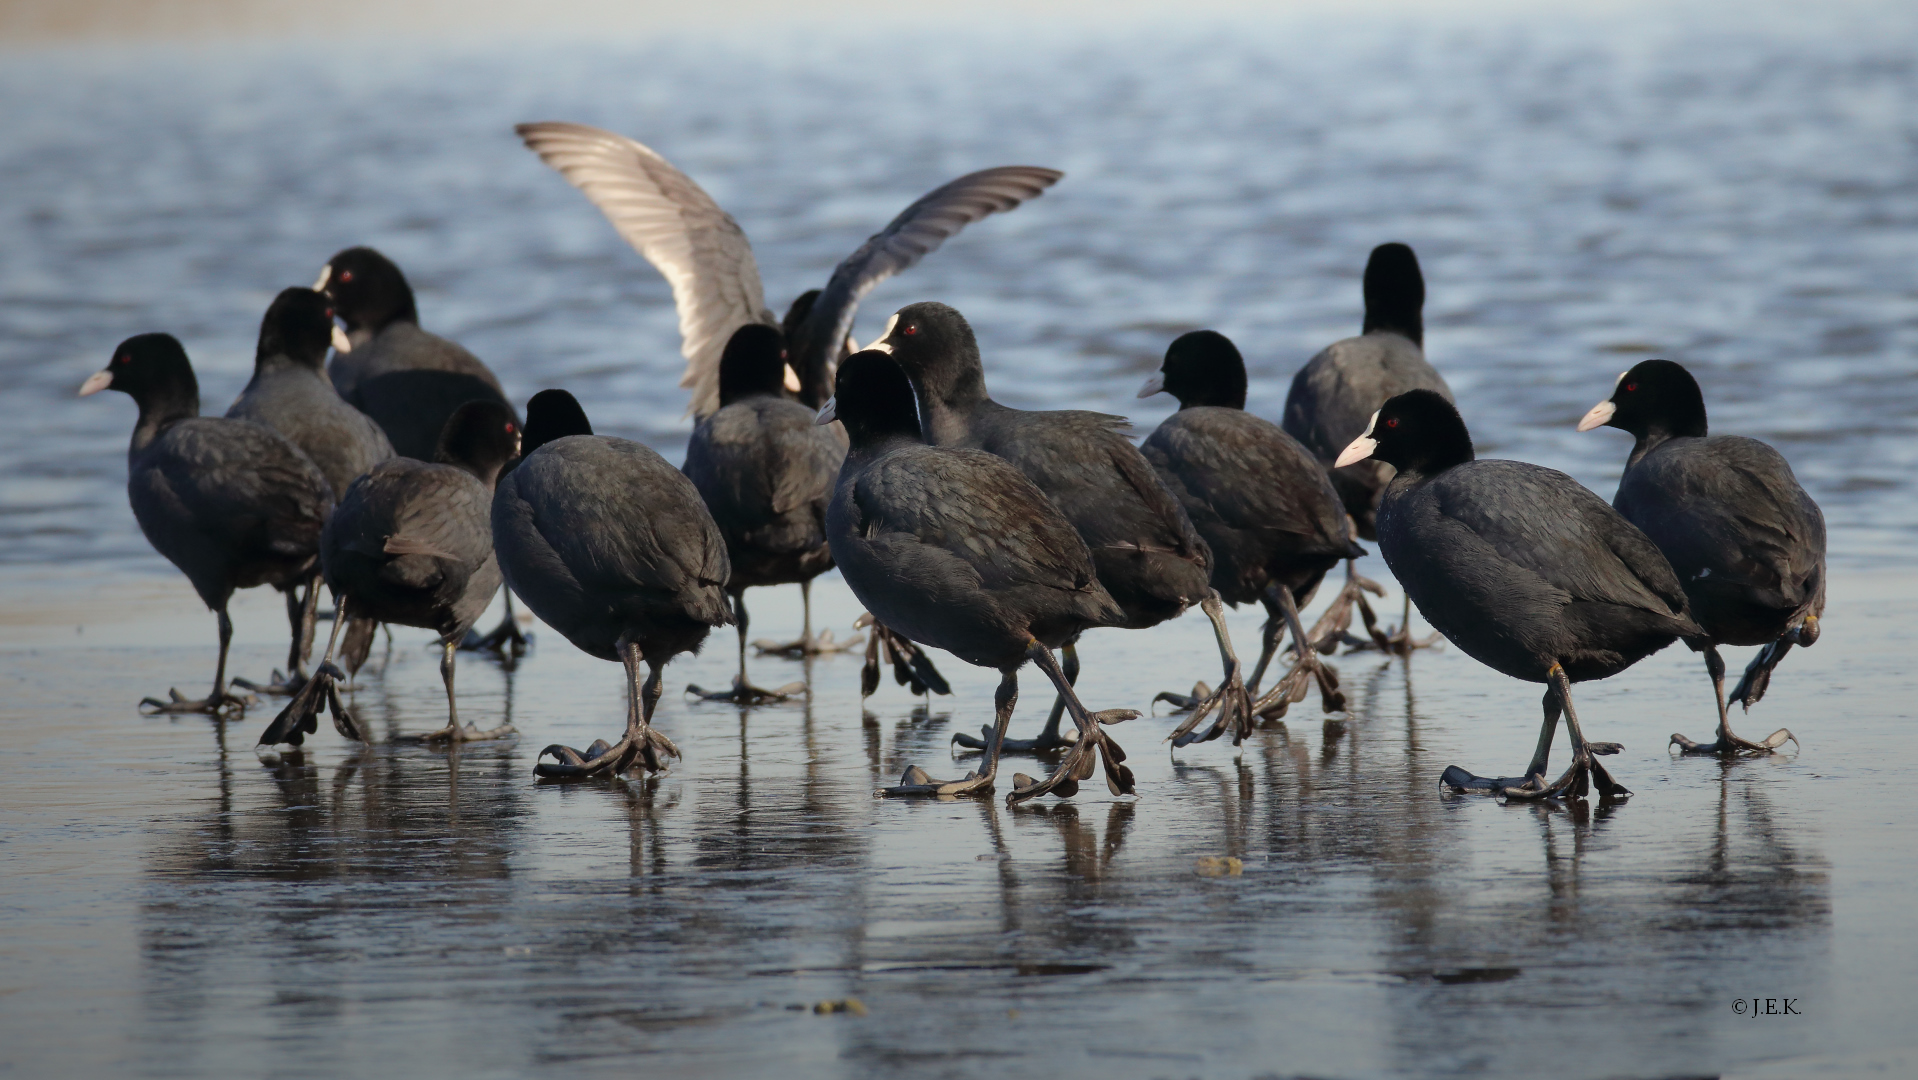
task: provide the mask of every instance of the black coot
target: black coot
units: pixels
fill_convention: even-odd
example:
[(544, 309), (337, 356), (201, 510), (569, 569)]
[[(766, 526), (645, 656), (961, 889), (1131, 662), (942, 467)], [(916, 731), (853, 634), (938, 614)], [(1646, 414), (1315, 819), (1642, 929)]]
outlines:
[[(1498, 790), (1509, 797), (1531, 799), (1586, 794), (1593, 780), (1604, 797), (1629, 795), (1592, 756), (1618, 752), (1618, 744), (1586, 742), (1571, 703), (1570, 683), (1610, 677), (1677, 639), (1701, 633), (1671, 566), (1648, 537), (1594, 494), (1563, 473), (1514, 460), (1475, 460), (1469, 433), (1452, 404), (1432, 390), (1415, 390), (1386, 401), (1369, 428), (1336, 459), (1339, 466), (1375, 457), (1397, 469), (1381, 501), (1377, 524), (1380, 551), (1424, 618), (1467, 654), (1513, 678), (1547, 684), (1541, 733), (1533, 758), (1520, 778), (1484, 778), (1452, 765), (1441, 779), (1448, 787)], [(1562, 709), (1572, 740), (1572, 765), (1555, 783), (1545, 779), (1549, 750)]]
[[(225, 668), (232, 630), (226, 604), (234, 590), (268, 584), (287, 593), (311, 583), (318, 570), (320, 533), (333, 503), (331, 490), (319, 468), (293, 444), (269, 428), (250, 421), (199, 416), (198, 383), (182, 345), (170, 335), (156, 332), (127, 339), (117, 347), (107, 368), (89, 378), (80, 390), (81, 397), (109, 388), (131, 395), (140, 408), (129, 451), (128, 499), (143, 532), (155, 548), (185, 573), (209, 608), (217, 613), (220, 649), (212, 693), (203, 700), (188, 700), (175, 689), (167, 701), (151, 698), (142, 703), (166, 713), (217, 712), (244, 707), (245, 701), (226, 692)], [(303, 653), (302, 627), (296, 619), (288, 666), (296, 668)]]
[(1674, 568), (1705, 636), (1687, 643), (1704, 653), (1718, 708), (1717, 738), (1703, 745), (1676, 733), (1670, 739), (1688, 753), (1768, 753), (1794, 737), (1785, 728), (1756, 743), (1731, 732), (1723, 684), (1725, 669), (1717, 645), (1763, 645), (1731, 696), (1748, 708), (1763, 696), (1774, 667), (1794, 645), (1809, 646), (1817, 640), (1826, 594), (1826, 532), (1821, 510), (1798, 483), (1787, 461), (1767, 443), (1739, 436), (1709, 436), (1703, 394), (1695, 378), (1679, 363), (1648, 359), (1621, 375), (1610, 399), (1594, 407), (1577, 425), (1580, 431), (1611, 425), (1633, 434), (1636, 440), (1614, 500), (1615, 508), (1653, 539)]
[[(817, 409), (831, 393), (834, 365), (854, 347), (849, 340), (858, 304), (876, 285), (911, 267), (969, 225), (995, 213), (1007, 212), (1038, 196), (1064, 176), (1056, 170), (1026, 166), (993, 167), (959, 177), (917, 199), (835, 268), (825, 288), (802, 293), (778, 322), (767, 307), (754, 256), (744, 230), (695, 181), (647, 146), (609, 131), (574, 123), (540, 122), (515, 127), (528, 148), (585, 194), (625, 239), (667, 279), (673, 289), (687, 366), (679, 384), (692, 390), (689, 412), (702, 420), (721, 407), (721, 359), (734, 332), (744, 324), (781, 326), (793, 373), (786, 386), (802, 404)], [(950, 692), (928, 659), (904, 639), (876, 625), (869, 640), (861, 690), (868, 695), (878, 686), (880, 657), (890, 655), (899, 681), (918, 692)], [(764, 650), (788, 656), (804, 656), (856, 646), (856, 639), (827, 646), (805, 640)]]
[(455, 657), (460, 640), (491, 602), (501, 583), (489, 525), (492, 490), (501, 468), (519, 452), (519, 426), (512, 413), (493, 402), (469, 402), (448, 419), (432, 464), (402, 456), (381, 463), (350, 485), (326, 524), (321, 545), (326, 581), (339, 601), (339, 617), (324, 661), (314, 676), (261, 737), (261, 745), (298, 744), (316, 728), (316, 714), (323, 703), (331, 706), (336, 727), (349, 738), (365, 739), (354, 719), (339, 705), (332, 683), (341, 677), (332, 660), (341, 622), (350, 617), (369, 617), (385, 623), (427, 628), (438, 633), (443, 652), (441, 670), (448, 706), (448, 724), (418, 739), (468, 741), (502, 737), (514, 731), (508, 724), (486, 732), (459, 722), (454, 692)]
[[(891, 354), (913, 383), (927, 440), (931, 445), (978, 448), (1008, 459), (1046, 494), (1087, 542), (1101, 583), (1126, 614), (1115, 626), (1140, 630), (1178, 616), (1193, 604), (1200, 604), (1214, 626), (1225, 674), (1223, 683), (1195, 712), (1195, 725), (1215, 706), (1224, 708), (1226, 726), (1236, 731), (1248, 722), (1251, 704), (1225, 627), (1222, 602), (1210, 587), (1209, 550), (1175, 498), (1126, 435), (1124, 418), (1084, 411), (1030, 411), (1007, 408), (988, 397), (979, 350), (972, 330), (958, 311), (941, 303), (922, 302), (898, 310), (875, 347)], [(1057, 728), (1063, 697), (1037, 740), (1007, 743), (1005, 749), (1042, 749), (1061, 746)], [(1065, 650), (1068, 678), (1077, 675), (1076, 651), (1069, 641)], [(984, 744), (960, 734), (954, 740), (970, 747)]]
[[(253, 377), (226, 413), (227, 418), (251, 420), (274, 429), (302, 450), (320, 468), (336, 498), (347, 490), (353, 480), (396, 454), (385, 434), (371, 418), (345, 402), (323, 372), (327, 351), (335, 327), (329, 300), (322, 294), (302, 287), (283, 290), (262, 319)], [(346, 628), (347, 671), (356, 670), (370, 645), (376, 623), (365, 618)], [(301, 631), (309, 643), (315, 594), (309, 591), (302, 608)], [(280, 692), (297, 690), (295, 682), (283, 681), (274, 686), (249, 688)], [(293, 616), (293, 594), (289, 593), (289, 616)]]
[[(1298, 441), (1273, 424), (1244, 410), (1248, 378), (1242, 356), (1228, 337), (1204, 329), (1181, 336), (1169, 345), (1160, 371), (1139, 392), (1140, 398), (1163, 392), (1173, 394), (1181, 407), (1147, 438), (1140, 448), (1211, 549), (1211, 587), (1229, 604), (1261, 602), (1268, 612), (1260, 658), (1249, 681), (1254, 697), (1286, 627), (1291, 627), (1299, 660), (1290, 673), (1253, 707), (1282, 715), (1289, 702), (1302, 699), (1315, 677), (1327, 712), (1345, 707), (1335, 671), (1321, 663), (1297, 613), (1310, 602), (1328, 569), (1365, 553), (1351, 538), (1347, 515), (1321, 464)], [(1336, 639), (1349, 625), (1357, 581), (1350, 578), (1320, 637)], [(1202, 736), (1194, 734), (1195, 721), (1173, 732), (1174, 745), (1216, 738), (1225, 731), (1222, 721)], [(1160, 694), (1182, 707), (1195, 706), (1201, 698)], [(1233, 733), (1235, 744), (1249, 734), (1249, 723)]]
[[(696, 652), (712, 628), (731, 621), (724, 592), (729, 569), (724, 540), (690, 481), (647, 446), (627, 440), (593, 435), (577, 402), (563, 391), (547, 390), (528, 403), (528, 439), (534, 446), (498, 484), (490, 514), (502, 571), (508, 583), (536, 615), (589, 655), (625, 664), (630, 697), (624, 736), (609, 748), (602, 739), (583, 752), (558, 744), (542, 750), (558, 760), (535, 765), (538, 776), (571, 780), (600, 773), (619, 775), (638, 763), (651, 773), (663, 768), (662, 756), (680, 756), (675, 744), (651, 726), (665, 664), (681, 652)], [(640, 664), (650, 669), (642, 686)]]
[(1017, 776), (1009, 803), (1047, 794), (1071, 796), (1101, 758), (1113, 794), (1131, 793), (1135, 785), (1123, 752), (1101, 726), (1138, 715), (1128, 710), (1088, 714), (1051, 652), (1091, 627), (1123, 624), (1127, 616), (1101, 584), (1088, 545), (1040, 489), (1008, 461), (980, 450), (928, 446), (922, 441), (912, 387), (898, 365), (881, 352), (865, 351), (848, 358), (838, 371), (835, 397), (820, 413), (820, 421), (842, 420), (851, 442), (828, 512), (827, 529), (836, 563), (855, 594), (882, 623), (915, 642), (950, 651), (966, 662), (1002, 671), (994, 727), (988, 730), (986, 770), (952, 782), (933, 781), (915, 765), (887, 795), (990, 792), (1017, 694), (1016, 671), (1029, 659), (1037, 662), (1056, 686), (1073, 717), (1080, 737), (1046, 781)]
[[(1385, 486), (1391, 477), (1391, 467), (1375, 460), (1334, 468), (1333, 461), (1362, 430), (1387, 399), (1414, 389), (1429, 389), (1453, 401), (1448, 385), (1424, 357), (1422, 310), (1426, 291), (1417, 257), (1409, 245), (1388, 242), (1372, 250), (1363, 279), (1365, 311), (1360, 336), (1335, 342), (1316, 355), (1293, 377), (1281, 425), (1319, 458), (1330, 471), (1332, 482), (1354, 520), (1360, 539), (1375, 539), (1375, 514)], [(1408, 625), (1403, 622), (1382, 647), (1404, 655), (1421, 643), (1410, 640)], [(1409, 596), (1404, 614), (1409, 617)]]
[[(751, 685), (745, 676), (748, 617), (742, 596), (749, 587), (798, 582), (805, 607), (803, 637), (793, 646), (761, 645), (764, 649), (807, 655), (821, 650), (811, 634), (810, 581), (833, 566), (824, 531), (824, 514), (845, 449), (835, 432), (814, 424), (814, 411), (784, 395), (788, 358), (779, 329), (751, 322), (735, 331), (720, 362), (720, 409), (699, 421), (689, 442), (683, 471), (695, 486), (724, 536), (732, 572), (727, 584), (738, 634), (739, 671), (730, 690), (711, 694), (693, 685), (688, 691), (709, 699), (754, 704), (782, 700), (807, 688), (801, 682), (768, 691)], [(832, 647), (829, 630), (824, 645)]]
[[(432, 462), (443, 430), (456, 410), (469, 401), (489, 401), (518, 417), (494, 372), (463, 346), (421, 329), (413, 290), (396, 264), (375, 249), (355, 246), (338, 252), (322, 270), (316, 287), (327, 295), (348, 331), (334, 339), (336, 353), (328, 372), (342, 398), (378, 422), (398, 455)], [(515, 620), (509, 592), (504, 620), (490, 634), (469, 636), (460, 648), (497, 650), (510, 660), (525, 651), (527, 643)]]

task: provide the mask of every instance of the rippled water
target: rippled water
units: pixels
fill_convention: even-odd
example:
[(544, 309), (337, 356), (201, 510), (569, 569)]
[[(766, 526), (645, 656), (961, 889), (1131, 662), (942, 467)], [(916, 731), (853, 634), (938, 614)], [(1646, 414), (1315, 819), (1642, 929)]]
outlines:
[[(0, 426), (0, 821), (0, 1067), (151, 1075), (607, 1072), (992, 1075), (1295, 1076), (1829, 1074), (1912, 1061), (1904, 1016), (1917, 989), (1909, 818), (1914, 418), (1918, 416), (1918, 18), (1888, 5), (1812, 22), (1775, 13), (1622, 15), (1506, 24), (1471, 16), (911, 34), (885, 27), (635, 45), (122, 48), (7, 55), (0, 65), (0, 370), (10, 422)], [(138, 719), (130, 703), (169, 684), (198, 688), (212, 659), (212, 621), (140, 536), (123, 499), (129, 402), (70, 395), (124, 335), (167, 328), (188, 344), (211, 412), (240, 390), (266, 302), (352, 242), (387, 249), (419, 288), (423, 321), (486, 357), (518, 399), (551, 384), (575, 389), (603, 429), (644, 439), (676, 461), (688, 432), (668, 290), (582, 200), (517, 144), (515, 120), (576, 119), (635, 134), (696, 176), (746, 227), (777, 308), (914, 197), (960, 171), (1015, 161), (1064, 167), (1069, 177), (1032, 206), (977, 226), (867, 302), (862, 338), (904, 301), (939, 297), (972, 317), (1003, 401), (1164, 415), (1130, 393), (1178, 331), (1212, 325), (1237, 339), (1253, 363), (1252, 407), (1276, 416), (1291, 372), (1320, 345), (1356, 330), (1364, 254), (1386, 238), (1413, 243), (1429, 275), (1428, 340), (1485, 452), (1561, 466), (1608, 495), (1626, 449), (1617, 433), (1576, 436), (1570, 425), (1634, 359), (1669, 355), (1700, 373), (1717, 427), (1778, 443), (1831, 521), (1836, 583), (1824, 641), (1790, 660), (1748, 728), (1793, 727), (1802, 752), (1730, 765), (1667, 758), (1666, 733), (1709, 729), (1709, 693), (1693, 656), (1674, 649), (1580, 695), (1587, 725), (1628, 745), (1616, 773), (1640, 795), (1619, 809), (1528, 810), (1436, 793), (1444, 764), (1510, 769), (1530, 749), (1537, 695), (1449, 650), (1397, 665), (1341, 659), (1355, 714), (1334, 727), (1299, 713), (1246, 744), (1157, 753), (1163, 716), (1122, 727), (1144, 795), (1037, 808), (874, 802), (867, 793), (915, 760), (947, 773), (945, 741), (989, 717), (991, 677), (945, 663), (958, 692), (924, 710), (890, 686), (861, 715), (851, 658), (819, 661), (812, 705), (741, 712), (668, 698), (660, 715), (688, 758), (658, 785), (556, 790), (530, 781), (534, 750), (610, 733), (621, 715), (619, 676), (547, 632), (517, 673), (469, 658), (459, 674), (468, 709), (518, 723), (520, 742), (447, 753), (321, 740), (303, 764), (263, 768), (249, 751), (257, 725)], [(1213, 672), (1202, 621), (1091, 638), (1084, 683), (1094, 707), (1129, 706)], [(409, 630), (356, 700), (382, 734), (436, 726), (441, 702), (433, 657)], [(241, 604), (236, 670), (258, 674), (279, 651), (276, 599)], [(755, 601), (755, 631), (796, 625), (797, 598), (770, 592)], [(723, 684), (730, 651), (719, 642), (669, 679)], [(1733, 1001), (1793, 997), (1804, 1017), (1737, 1016)], [(845, 627), (853, 601), (835, 580), (821, 587), (822, 623)], [(869, 1014), (815, 1015), (812, 1003), (852, 996)], [(1241, 875), (1206, 877), (1199, 859), (1239, 857)]]

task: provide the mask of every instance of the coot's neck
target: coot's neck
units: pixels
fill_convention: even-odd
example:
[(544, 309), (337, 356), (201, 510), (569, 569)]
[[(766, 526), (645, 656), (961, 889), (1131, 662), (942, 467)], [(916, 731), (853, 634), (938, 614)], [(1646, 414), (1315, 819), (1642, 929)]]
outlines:
[(137, 398), (140, 414), (131, 440), (130, 455), (136, 455), (145, 449), (169, 427), (181, 420), (200, 416), (200, 405), (196, 380), (188, 373), (186, 384), (145, 389)]
[(1452, 468), (1476, 460), (1469, 433), (1462, 428), (1455, 432), (1435, 433), (1413, 453), (1392, 455), (1400, 460), (1386, 460), (1398, 471), (1392, 483), (1397, 484), (1401, 478), (1407, 483), (1417, 483), (1439, 475)]
[(1635, 465), (1647, 455), (1670, 440), (1677, 438), (1703, 438), (1707, 436), (1708, 428), (1703, 405), (1701, 400), (1695, 407), (1675, 412), (1654, 422), (1636, 424), (1631, 432), (1635, 437), (1635, 443), (1627, 464), (1628, 468)]
[(841, 475), (848, 477), (856, 474), (871, 462), (896, 450), (917, 445), (924, 445), (922, 440), (910, 434), (898, 432), (884, 432), (853, 437), (845, 458)]
[(930, 378), (921, 380), (914, 385), (928, 442), (934, 445), (951, 445), (964, 442), (971, 428), (973, 417), (980, 412), (993, 408), (1004, 408), (990, 399), (985, 384), (982, 365), (974, 359), (937, 374), (937, 382)]

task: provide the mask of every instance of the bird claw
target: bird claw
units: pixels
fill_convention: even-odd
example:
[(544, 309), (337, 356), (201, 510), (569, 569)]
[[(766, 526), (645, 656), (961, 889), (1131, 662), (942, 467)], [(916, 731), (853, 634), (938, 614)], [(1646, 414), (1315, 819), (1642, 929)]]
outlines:
[(721, 702), (745, 706), (754, 706), (785, 702), (796, 696), (805, 696), (810, 692), (807, 684), (802, 681), (791, 682), (776, 689), (769, 690), (752, 685), (739, 676), (735, 676), (731, 688), (725, 691), (714, 692), (705, 690), (696, 684), (689, 684), (685, 692), (706, 701)]
[(864, 647), (864, 636), (855, 634), (845, 639), (836, 639), (831, 629), (823, 629), (811, 638), (802, 637), (793, 641), (781, 643), (768, 639), (755, 640), (752, 644), (760, 656), (776, 656), (793, 659), (847, 652)]
[(483, 651), (497, 653), (504, 659), (516, 659), (527, 652), (532, 637), (522, 631), (512, 617), (504, 617), (499, 625), (492, 631), (483, 636), (470, 628), (458, 646), (461, 651)]
[(197, 699), (188, 699), (175, 687), (169, 690), (169, 697), (165, 700), (153, 697), (144, 697), (138, 706), (145, 715), (168, 715), (201, 714), (237, 718), (242, 717), (247, 708), (258, 703), (258, 698), (250, 695), (243, 697), (224, 692), (216, 697)]
[[(1076, 729), (1065, 729), (1052, 736), (1043, 735), (1030, 739), (1006, 739), (1001, 744), (1001, 753), (1046, 753), (1068, 749), (1076, 743), (1078, 736)], [(962, 733), (954, 733), (949, 744), (982, 751), (988, 748), (996, 732), (992, 725), (983, 725), (981, 738)], [(1109, 710), (1115, 712), (1130, 710)]]
[(1592, 755), (1594, 744), (1587, 744), (1574, 753), (1572, 764), (1560, 778), (1547, 785), (1542, 771), (1520, 778), (1495, 778), (1479, 777), (1457, 766), (1448, 766), (1441, 778), (1440, 784), (1456, 792), (1481, 791), (1504, 797), (1509, 801), (1529, 802), (1586, 797), (1595, 787), (1602, 801), (1627, 798), (1633, 793), (1616, 781)]
[(538, 757), (553, 756), (555, 762), (537, 761), (534, 771), (536, 777), (553, 780), (576, 781), (602, 775), (619, 776), (636, 765), (643, 766), (649, 774), (664, 771), (664, 757), (681, 758), (679, 748), (664, 734), (649, 726), (628, 731), (618, 744), (609, 744), (603, 739), (597, 739), (584, 753), (562, 744), (552, 744), (542, 749)]
[(1102, 764), (1109, 791), (1116, 796), (1136, 793), (1133, 771), (1124, 764), (1126, 756), (1122, 748), (1101, 729), (1094, 727), (1095, 737), (1076, 743), (1053, 772), (1043, 780), (1037, 780), (1023, 773), (1014, 775), (1014, 789), (1007, 797), (1008, 805), (1015, 805), (1046, 794), (1067, 799), (1078, 792), (1080, 783), (1091, 777), (1096, 763)]
[(470, 723), (459, 725), (450, 723), (443, 728), (430, 732), (405, 737), (409, 741), (424, 743), (465, 743), (503, 739), (516, 735), (516, 730), (509, 722), (493, 729), (483, 731)]
[(929, 796), (940, 797), (990, 793), (993, 788), (993, 779), (970, 770), (963, 779), (951, 781), (934, 780), (923, 768), (914, 765), (907, 768), (899, 785), (874, 791), (875, 797)]
[(1668, 746), (1679, 746), (1682, 754), (1752, 755), (1759, 756), (1772, 754), (1788, 740), (1797, 748), (1802, 746), (1788, 729), (1780, 728), (1760, 742), (1744, 739), (1724, 729), (1712, 743), (1705, 744), (1697, 743), (1678, 733), (1671, 735)]

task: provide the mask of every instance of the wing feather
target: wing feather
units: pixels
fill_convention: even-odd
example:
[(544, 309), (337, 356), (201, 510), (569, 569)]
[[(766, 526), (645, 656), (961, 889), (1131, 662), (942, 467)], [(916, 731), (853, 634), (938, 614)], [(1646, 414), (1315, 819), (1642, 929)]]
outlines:
[(518, 124), (515, 129), (527, 146), (583, 193), (608, 218), (618, 233), (664, 276), (673, 290), (687, 366), (679, 385), (693, 390), (690, 412), (702, 417), (718, 409), (718, 365), (726, 343), (739, 326), (752, 322), (779, 325), (765, 305), (763, 288), (748, 240), (737, 222), (689, 177), (651, 149), (634, 140), (591, 126), (562, 122)]
[(1006, 166), (986, 169), (957, 178), (915, 201), (838, 265), (814, 307), (807, 324), (807, 340), (801, 356), (802, 365), (815, 363), (815, 355), (829, 361), (837, 360), (837, 348), (850, 334), (859, 302), (878, 284), (909, 268), (967, 226), (995, 213), (1010, 211), (1041, 194), (1065, 175), (1059, 170), (1033, 166)]

